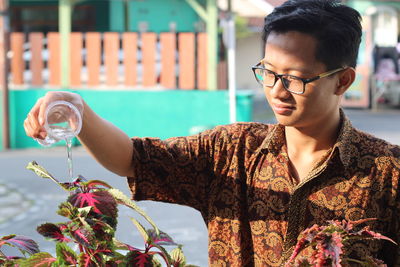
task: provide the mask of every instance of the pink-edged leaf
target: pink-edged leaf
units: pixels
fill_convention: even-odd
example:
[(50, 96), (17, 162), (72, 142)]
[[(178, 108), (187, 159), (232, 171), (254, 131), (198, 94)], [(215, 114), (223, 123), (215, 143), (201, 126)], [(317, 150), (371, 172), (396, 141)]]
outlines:
[(93, 211), (100, 214), (103, 214), (110, 217), (117, 217), (117, 204), (113, 196), (106, 191), (95, 191), (97, 192), (83, 193), (79, 193), (72, 195), (68, 198), (68, 202), (69, 202), (76, 207), (81, 208), (89, 206), (93, 207)]
[(154, 229), (150, 229), (148, 230), (147, 231), (148, 235), (151, 239), (153, 243), (159, 245), (163, 246), (167, 246), (172, 245), (176, 246), (179, 244), (176, 244), (170, 236), (166, 233), (160, 230), (158, 235)]
[(296, 257), (299, 255), (302, 250), (309, 246), (311, 242), (317, 234), (321, 231), (321, 227), (316, 224), (314, 224), (314, 225), (306, 229), (301, 233), (297, 243), (292, 254), (287, 263), (286, 266), (292, 266), (292, 265), (295, 261)]
[(34, 254), (39, 252), (40, 251), (37, 243), (31, 239), (24, 236), (14, 235), (11, 235), (3, 237), (0, 240), (0, 247), (5, 244), (9, 245), (10, 246), (16, 247), (23, 252), (26, 252), (30, 254)]
[[(356, 226), (360, 224), (366, 223), (367, 222), (376, 220), (376, 218), (366, 218), (362, 219), (354, 221), (350, 221), (349, 220), (348, 225), (351, 225), (351, 229), (350, 229), (351, 231), (354, 227), (355, 226)], [(347, 229), (349, 228), (348, 226)]]
[(386, 240), (391, 242), (396, 245), (398, 244), (393, 240), (392, 239), (381, 234), (373, 231), (369, 229), (368, 225), (367, 227), (365, 227), (361, 230), (351, 235), (355, 235), (360, 237), (361, 238), (368, 238), (375, 239)]
[(126, 256), (126, 266), (145, 267), (151, 267), (153, 266), (152, 261), (152, 255), (140, 252), (141, 251), (130, 251)]
[(37, 232), (45, 237), (58, 242), (71, 242), (71, 240), (65, 236), (64, 235), (62, 232), (62, 227), (52, 223), (46, 223), (37, 227)]
[(42, 253), (37, 253), (32, 255), (31, 257), (26, 260), (22, 262), (21, 261), (20, 267), (49, 267), (57, 260), (52, 255), (46, 252), (40, 252)]

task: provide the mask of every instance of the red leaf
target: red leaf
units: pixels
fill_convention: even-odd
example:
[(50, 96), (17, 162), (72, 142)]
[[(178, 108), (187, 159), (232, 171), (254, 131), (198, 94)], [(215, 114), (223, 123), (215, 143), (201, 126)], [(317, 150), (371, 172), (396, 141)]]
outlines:
[(152, 261), (152, 256), (148, 254), (140, 252), (141, 251), (130, 251), (126, 256), (126, 266), (145, 267), (151, 267), (153, 266)]
[(93, 248), (94, 248), (93, 245), (94, 245), (92, 241), (93, 241), (93, 234), (89, 231), (85, 229), (81, 228), (80, 229), (78, 228), (77, 230), (71, 231), (71, 235), (75, 238), (76, 241), (86, 247)]
[(95, 191), (97, 192), (83, 193), (78, 193), (71, 196), (68, 199), (69, 202), (76, 207), (80, 208), (89, 206), (93, 207), (93, 211), (97, 213), (106, 215), (114, 218), (117, 214), (117, 204), (113, 196), (106, 191)]
[(72, 241), (63, 235), (61, 228), (66, 227), (64, 226), (61, 227), (55, 224), (51, 223), (46, 223), (37, 227), (37, 229), (38, 233), (44, 236), (44, 237), (52, 239), (59, 242), (70, 242)]
[(80, 257), (79, 262), (79, 266), (84, 267), (97, 267), (96, 261), (95, 263), (88, 254), (81, 254)]

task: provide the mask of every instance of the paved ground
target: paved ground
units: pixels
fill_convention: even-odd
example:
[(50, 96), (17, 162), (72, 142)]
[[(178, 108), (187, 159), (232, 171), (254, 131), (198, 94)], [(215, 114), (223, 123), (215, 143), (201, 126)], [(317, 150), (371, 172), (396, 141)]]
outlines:
[[(58, 204), (68, 196), (63, 191), (49, 181), (39, 178), (31, 172), (25, 169), (28, 162), (34, 160), (45, 167), (56, 177), (67, 177), (66, 160), (66, 153), (62, 147), (38, 150), (25, 150), (0, 152), (0, 236), (12, 233), (29, 236), (39, 242), (42, 250), (54, 253), (53, 243), (46, 241), (34, 231), (37, 226), (45, 222), (61, 222), (65, 219), (55, 214)], [(161, 229), (166, 229), (169, 234), (176, 239), (176, 242), (184, 244), (184, 250), (189, 262), (201, 266), (207, 266), (207, 230), (199, 212), (189, 208), (175, 205), (145, 201), (138, 204), (151, 216)], [(384, 110), (373, 112), (366, 110), (349, 110), (345, 111), (355, 126), (363, 130), (400, 145), (400, 110)], [(104, 180), (113, 186), (120, 189), (129, 195), (125, 179), (108, 172), (97, 163), (81, 148), (73, 148), (75, 172), (91, 179), (99, 179)], [(129, 216), (133, 216), (132, 211), (121, 208), (120, 213), (120, 219), (117, 236), (121, 240), (137, 246), (142, 244), (139, 235), (129, 220)], [(270, 122), (274, 121), (272, 114), (262, 97), (256, 97), (254, 115), (254, 121)]]

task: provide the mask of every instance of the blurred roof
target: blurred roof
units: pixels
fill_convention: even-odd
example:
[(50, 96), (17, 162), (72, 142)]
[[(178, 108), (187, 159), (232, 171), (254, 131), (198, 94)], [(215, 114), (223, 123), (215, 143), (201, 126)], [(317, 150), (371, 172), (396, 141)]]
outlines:
[(248, 27), (253, 29), (255, 31), (259, 31), (262, 26), (263, 28), (264, 20), (265, 16), (272, 12), (275, 7), (280, 5), (287, 0), (219, 0), (218, 3), (219, 8), (223, 10), (227, 10), (228, 6), (228, 1), (231, 1), (232, 9), (234, 13), (242, 17), (245, 17), (247, 20)]
[(287, 0), (219, 0), (218, 5), (220, 9), (225, 10), (228, 8), (228, 1), (231, 1), (232, 8), (234, 13), (238, 14), (239, 16), (251, 18), (260, 17), (264, 17), (268, 14), (272, 12), (273, 8), (282, 4)]
[(264, 1), (269, 3), (270, 4), (275, 7), (280, 5), (284, 3), (286, 0), (264, 0)]
[[(230, 0), (231, 2), (233, 12), (243, 17), (264, 17), (272, 11), (274, 6), (271, 5), (268, 1), (264, 0)], [(218, 3), (219, 8), (223, 10), (227, 10), (228, 6), (228, 0), (219, 0)]]

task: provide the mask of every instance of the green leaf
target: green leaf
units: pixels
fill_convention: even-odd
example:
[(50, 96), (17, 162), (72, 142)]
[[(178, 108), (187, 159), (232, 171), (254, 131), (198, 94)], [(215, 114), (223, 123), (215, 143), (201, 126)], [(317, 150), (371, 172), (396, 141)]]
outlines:
[(69, 219), (73, 219), (77, 216), (78, 212), (78, 208), (74, 207), (71, 203), (67, 202), (63, 202), (59, 205), (58, 209), (59, 208), (57, 212), (58, 215), (69, 218)]
[(56, 246), (56, 253), (59, 265), (64, 265), (71, 266), (71, 265), (75, 266), (78, 262), (76, 253), (68, 246), (64, 243), (57, 243)]
[(186, 259), (181, 248), (181, 246), (178, 247), (174, 249), (170, 252), (170, 256), (172, 260), (172, 264), (173, 266), (177, 266), (182, 267), (186, 265)]
[(136, 205), (136, 203), (127, 197), (124, 193), (117, 189), (113, 188), (108, 190), (107, 191), (114, 197), (118, 204), (124, 205), (134, 210), (138, 213), (152, 225), (152, 226), (158, 235), (159, 234), (159, 230), (155, 223), (154, 222), (140, 207)]
[(153, 256), (152, 261), (152, 265), (155, 267), (162, 267), (162, 265), (158, 258)]
[(31, 163), (30, 161), (26, 167), (26, 169), (33, 171), (34, 173), (40, 177), (51, 180), (64, 189), (64, 190), (69, 191), (65, 186), (56, 179), (43, 167), (39, 165), (36, 161), (32, 161)]
[(46, 252), (42, 252), (34, 254), (31, 257), (21, 262), (20, 267), (51, 267), (52, 263), (56, 261), (56, 258), (55, 258), (50, 254)]
[(140, 250), (140, 249), (133, 247), (128, 244), (124, 243), (120, 241), (115, 238), (113, 238), (113, 245), (115, 249), (120, 250), (127, 250), (131, 251), (136, 250)]
[(78, 212), (80, 217), (87, 217), (87, 216), (89, 213), (93, 208), (92, 206), (85, 206), (87, 207), (79, 208), (78, 207)]
[(149, 236), (146, 229), (135, 219), (133, 218), (131, 218), (131, 220), (135, 225), (139, 231), (143, 238), (145, 242), (149, 242), (150, 241)]

